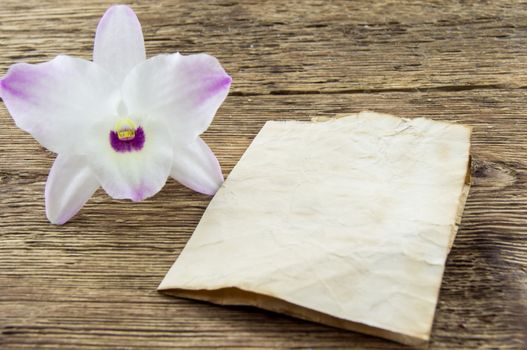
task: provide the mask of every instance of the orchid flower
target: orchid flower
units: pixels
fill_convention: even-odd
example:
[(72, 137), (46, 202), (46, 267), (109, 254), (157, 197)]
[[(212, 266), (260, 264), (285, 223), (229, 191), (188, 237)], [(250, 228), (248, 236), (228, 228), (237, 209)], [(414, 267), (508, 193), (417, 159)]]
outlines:
[(17, 126), (31, 134), (41, 145), (58, 154), (50, 171), (45, 188), (45, 204), (47, 217), (52, 224), (63, 224), (74, 216), (100, 186), (113, 198), (140, 201), (157, 193), (164, 185), (169, 175), (192, 190), (210, 195), (215, 193), (224, 180), (220, 166), (211, 150), (199, 136), (208, 128), (217, 110), (228, 94), (231, 79), (214, 57), (204, 54), (184, 56), (178, 53), (161, 55), (146, 59), (142, 30), (137, 17), (130, 7), (116, 4), (108, 9), (98, 24), (93, 51), (93, 61), (61, 55), (48, 62), (37, 64), (18, 63), (10, 67), (5, 77), (0, 80), (0, 95)]

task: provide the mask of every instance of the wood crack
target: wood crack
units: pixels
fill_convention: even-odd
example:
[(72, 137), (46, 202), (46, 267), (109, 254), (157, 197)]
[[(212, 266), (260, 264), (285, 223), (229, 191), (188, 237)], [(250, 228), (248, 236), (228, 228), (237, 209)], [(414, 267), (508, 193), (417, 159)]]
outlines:
[(229, 96), (242, 96), (240, 97), (251, 96), (280, 95), (326, 95), (349, 94), (366, 94), (389, 93), (405, 93), (428, 92), (460, 92), (476, 90), (500, 90), (504, 89), (513, 90), (520, 90), (527, 89), (527, 86), (520, 86), (512, 87), (504, 85), (494, 84), (479, 84), (477, 85), (447, 85), (443, 86), (421, 87), (397, 88), (375, 89), (356, 89), (322, 90), (287, 90), (289, 89), (272, 90), (267, 93), (250, 92), (240, 91), (234, 91), (230, 92)]

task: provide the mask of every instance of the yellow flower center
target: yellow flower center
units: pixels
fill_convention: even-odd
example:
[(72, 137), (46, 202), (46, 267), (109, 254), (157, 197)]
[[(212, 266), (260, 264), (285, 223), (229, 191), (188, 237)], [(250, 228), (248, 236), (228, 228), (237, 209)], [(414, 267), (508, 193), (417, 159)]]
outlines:
[(135, 138), (136, 128), (137, 128), (135, 123), (130, 118), (126, 117), (127, 118), (122, 118), (117, 121), (115, 125), (115, 130), (119, 139), (119, 140), (123, 141), (130, 140)]

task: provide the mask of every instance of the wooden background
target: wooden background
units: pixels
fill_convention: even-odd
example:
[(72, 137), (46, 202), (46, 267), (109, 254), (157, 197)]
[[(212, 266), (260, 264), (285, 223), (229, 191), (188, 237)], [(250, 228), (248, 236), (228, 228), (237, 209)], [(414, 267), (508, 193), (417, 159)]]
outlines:
[[(474, 183), (467, 204), (463, 221), (448, 262), (441, 291), (430, 349), (524, 349), (527, 338), (527, 4), (516, 1), (356, 1), (164, 1), (134, 1), (132, 5), (143, 25), (148, 56), (179, 51), (183, 53), (207, 52), (217, 56), (234, 79), (231, 93), (205, 137), (228, 174), (266, 120), (297, 119), (356, 112), (367, 109), (409, 117), (425, 116), (441, 120), (459, 121), (474, 126), (472, 154)], [(251, 308), (223, 307), (159, 295), (155, 289), (193, 231), (210, 199), (170, 181), (158, 195), (141, 203), (111, 200), (101, 189), (73, 221), (61, 227), (49, 225), (44, 215), (43, 189), (54, 155), (39, 146), (31, 137), (16, 128), (4, 106), (0, 109), (0, 348), (179, 348), (406, 349), (403, 345)], [(76, 1), (2, 0), (0, 7), (0, 76), (13, 62), (45, 62), (61, 52), (90, 59), (93, 36), (98, 20), (110, 3), (106, 1)]]

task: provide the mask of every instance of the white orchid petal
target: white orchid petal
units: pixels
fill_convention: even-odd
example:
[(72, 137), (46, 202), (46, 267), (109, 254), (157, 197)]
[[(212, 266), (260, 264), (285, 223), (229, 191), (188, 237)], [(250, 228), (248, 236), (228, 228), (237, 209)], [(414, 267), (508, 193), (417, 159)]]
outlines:
[(163, 187), (170, 172), (173, 155), (173, 147), (170, 136), (166, 127), (163, 123), (153, 122), (149, 120), (138, 120), (138, 125), (142, 130), (142, 135), (145, 141), (137, 147), (130, 149), (113, 148), (109, 139), (109, 133), (113, 125), (112, 121), (108, 120), (98, 125), (92, 129), (91, 146), (93, 153), (90, 159), (90, 164), (100, 184), (109, 195), (116, 199), (130, 199), (134, 201), (140, 201), (154, 195)]
[(206, 143), (199, 137), (193, 142), (185, 145), (177, 146), (174, 155), (174, 160), (170, 174), (173, 178), (185, 186), (193, 190), (205, 194), (210, 195), (214, 195), (224, 180), (220, 165), (217, 159)]
[(56, 159), (51, 169), (46, 183), (45, 192), (46, 215), (51, 223), (61, 225), (66, 222), (77, 213), (98, 188), (99, 184), (94, 175), (86, 163), (84, 157), (74, 156), (59, 154)]
[(205, 54), (200, 54), (185, 56), (178, 54), (160, 55), (147, 60), (133, 69), (126, 78), (123, 85), (123, 99), (130, 111), (165, 120), (178, 139), (185, 138), (190, 141), (206, 130), (210, 124), (217, 110), (226, 97), (231, 83), (231, 77), (227, 75), (216, 58)]
[(95, 38), (93, 56), (93, 61), (103, 67), (112, 75), (116, 82), (120, 84), (131, 69), (140, 63), (146, 60), (144, 41), (140, 23), (136, 15), (132, 9), (125, 5), (114, 5), (107, 10), (99, 22)]
[(37, 64), (30, 64), (22, 63), (11, 66), (7, 74), (0, 82), (0, 94), (17, 126), (33, 135), (33, 137), (45, 147), (55, 152), (70, 151), (77, 146), (83, 137), (83, 133), (91, 122), (106, 115), (116, 108), (116, 87), (108, 77), (105, 71), (92, 62), (67, 56), (59, 56), (48, 62)]

